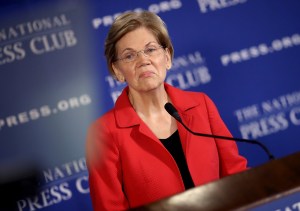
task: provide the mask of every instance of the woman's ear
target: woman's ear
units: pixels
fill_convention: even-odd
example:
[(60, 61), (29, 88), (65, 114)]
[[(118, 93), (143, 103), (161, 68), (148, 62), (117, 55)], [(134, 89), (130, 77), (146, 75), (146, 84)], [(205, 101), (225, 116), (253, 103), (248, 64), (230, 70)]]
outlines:
[(168, 48), (166, 48), (166, 55), (165, 53), (166, 57), (166, 66), (167, 70), (171, 69), (172, 65), (171, 56), (170, 52)]
[(112, 68), (116, 78), (118, 81), (123, 82), (125, 81), (125, 78), (117, 66), (118, 65), (112, 64)]

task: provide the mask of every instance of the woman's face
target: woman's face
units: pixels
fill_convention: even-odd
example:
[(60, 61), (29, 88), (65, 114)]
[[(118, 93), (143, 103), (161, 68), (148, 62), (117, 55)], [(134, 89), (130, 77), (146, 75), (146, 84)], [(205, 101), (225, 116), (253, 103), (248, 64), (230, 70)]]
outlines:
[[(149, 91), (157, 88), (162, 85), (165, 79), (166, 75), (166, 70), (171, 67), (171, 59), (170, 54), (168, 49), (161, 48), (154, 35), (148, 30), (144, 26), (128, 33), (119, 40), (116, 45), (117, 57), (120, 58), (131, 58), (135, 53), (133, 52), (139, 52), (134, 60), (126, 63), (123, 59), (114, 62), (112, 66), (118, 80), (123, 81), (125, 79), (128, 84), (129, 88), (136, 90), (134, 91), (142, 92)], [(156, 49), (154, 55), (147, 56), (142, 52), (139, 51), (147, 49), (152, 52), (152, 49)]]

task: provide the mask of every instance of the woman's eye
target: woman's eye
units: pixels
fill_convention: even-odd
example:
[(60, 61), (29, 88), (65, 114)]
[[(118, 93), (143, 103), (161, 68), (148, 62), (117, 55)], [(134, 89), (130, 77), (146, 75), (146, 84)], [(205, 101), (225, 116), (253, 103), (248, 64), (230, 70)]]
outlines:
[(145, 50), (146, 55), (148, 53), (152, 53), (157, 50), (155, 49), (157, 48), (152, 47), (148, 48)]
[(124, 59), (130, 59), (134, 58), (134, 53), (128, 53), (130, 54), (126, 54), (124, 57)]

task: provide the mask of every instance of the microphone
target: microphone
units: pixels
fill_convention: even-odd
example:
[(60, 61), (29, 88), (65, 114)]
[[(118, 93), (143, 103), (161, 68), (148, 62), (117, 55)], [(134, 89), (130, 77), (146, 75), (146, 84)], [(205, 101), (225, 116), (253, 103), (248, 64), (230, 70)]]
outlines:
[(247, 143), (254, 144), (258, 145), (265, 151), (269, 158), (269, 160), (272, 160), (276, 158), (270, 153), (270, 152), (266, 146), (260, 142), (256, 140), (246, 139), (230, 137), (217, 135), (200, 133), (196, 132), (193, 131), (184, 124), (178, 112), (174, 106), (171, 103), (167, 102), (164, 107), (167, 112), (179, 122), (183, 125), (185, 129), (189, 131), (191, 133), (197, 136), (201, 136), (205, 137), (216, 138), (221, 139)]

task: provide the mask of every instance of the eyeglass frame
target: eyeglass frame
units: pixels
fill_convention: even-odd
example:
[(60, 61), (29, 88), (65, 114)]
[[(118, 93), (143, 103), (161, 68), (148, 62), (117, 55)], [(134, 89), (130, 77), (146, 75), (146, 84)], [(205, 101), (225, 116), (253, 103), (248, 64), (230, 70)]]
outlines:
[(142, 52), (144, 56), (149, 57), (151, 57), (151, 55), (147, 55), (149, 54), (145, 53), (145, 50), (150, 50), (151, 47), (152, 47), (152, 51), (153, 49), (153, 47), (157, 48), (155, 50), (163, 49), (164, 50), (167, 48), (161, 45), (159, 45), (157, 46), (150, 46), (146, 47), (142, 50), (138, 51), (130, 51), (135, 55), (133, 60), (127, 61), (126, 62), (126, 58), (118, 58), (115, 60), (113, 61), (116, 62), (121, 61), (125, 63), (129, 63), (134, 61), (138, 58), (138, 54)]

